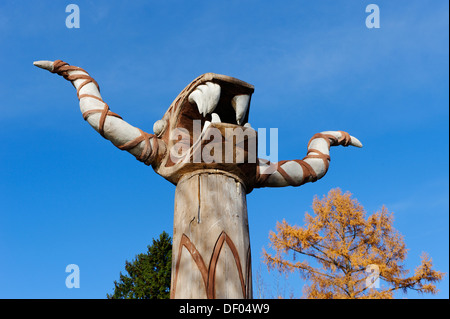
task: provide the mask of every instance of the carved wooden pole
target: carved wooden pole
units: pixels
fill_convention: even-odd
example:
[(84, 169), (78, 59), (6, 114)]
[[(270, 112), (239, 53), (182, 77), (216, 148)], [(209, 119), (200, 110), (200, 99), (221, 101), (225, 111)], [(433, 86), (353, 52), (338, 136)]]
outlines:
[[(244, 96), (245, 108), (248, 108), (250, 97), (254, 90), (251, 85), (230, 77), (211, 74), (205, 74), (197, 79), (183, 91), (163, 119), (165, 130), (160, 133), (161, 138), (168, 146), (170, 153), (162, 161), (157, 170), (159, 174), (168, 177), (176, 184), (173, 241), (171, 298), (252, 298), (251, 261), (249, 231), (247, 214), (246, 195), (251, 189), (256, 173), (256, 147), (257, 143), (256, 132), (249, 125), (245, 127), (234, 124), (248, 117), (246, 112), (236, 119), (237, 110), (243, 107), (233, 97)], [(220, 121), (226, 118), (233, 124)]]
[(252, 294), (250, 245), (246, 201), (245, 186), (239, 181), (233, 177), (225, 174), (206, 172), (190, 175), (184, 178), (178, 183), (175, 196), (175, 204), (173, 246), (173, 254), (171, 294), (171, 298), (250, 298)]
[(330, 146), (341, 145), (363, 147), (357, 139), (342, 131), (328, 131), (317, 134), (309, 141), (307, 156), (301, 160), (282, 161), (273, 163), (257, 158), (257, 134), (248, 123), (250, 100), (254, 90), (252, 85), (231, 77), (210, 73), (204, 74), (193, 81), (178, 95), (161, 120), (153, 125), (154, 134), (146, 133), (124, 121), (120, 116), (111, 111), (100, 95), (98, 83), (84, 70), (58, 60), (56, 61), (37, 61), (34, 65), (61, 75), (75, 86), (80, 103), (80, 108), (84, 118), (92, 127), (121, 150), (127, 150), (139, 160), (154, 168), (155, 172), (176, 185), (174, 219), (172, 265), (171, 298), (252, 298), (251, 259), (246, 197), (254, 188), (269, 187), (299, 186), (307, 182), (314, 182), (324, 176), (328, 169), (330, 159), (329, 154)]

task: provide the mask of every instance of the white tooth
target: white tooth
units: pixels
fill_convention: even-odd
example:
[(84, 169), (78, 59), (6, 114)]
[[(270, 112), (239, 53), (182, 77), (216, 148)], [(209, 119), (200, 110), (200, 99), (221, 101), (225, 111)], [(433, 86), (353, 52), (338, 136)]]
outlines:
[(198, 109), (200, 113), (204, 116), (213, 112), (217, 105), (220, 99), (220, 95), (221, 89), (219, 85), (211, 82), (207, 82), (206, 84), (200, 85), (189, 95), (188, 99), (190, 103), (196, 103)]
[(188, 99), (190, 103), (195, 103), (197, 106), (199, 113), (203, 115), (204, 111), (204, 105), (202, 97), (202, 92), (197, 88), (195, 91), (190, 94)]
[(249, 104), (250, 95), (237, 95), (233, 97), (232, 102), (232, 106), (235, 110), (237, 123), (240, 125), (247, 112)]
[(203, 135), (211, 123), (210, 121), (205, 121), (204, 126), (202, 130), (202, 133)]
[(212, 113), (211, 115), (212, 121), (211, 119), (211, 123), (221, 123), (221, 120), (218, 114), (216, 113)]

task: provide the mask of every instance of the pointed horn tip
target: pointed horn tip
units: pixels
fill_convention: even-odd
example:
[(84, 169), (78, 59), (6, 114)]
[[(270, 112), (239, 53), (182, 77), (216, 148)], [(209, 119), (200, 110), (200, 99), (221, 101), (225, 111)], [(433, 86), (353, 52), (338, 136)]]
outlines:
[(352, 136), (351, 137), (351, 145), (356, 147), (361, 148), (363, 147), (363, 144), (356, 138)]
[(44, 60), (40, 61), (34, 61), (33, 64), (34, 65), (40, 68), (45, 69), (49, 71), (53, 71), (53, 61), (49, 61)]

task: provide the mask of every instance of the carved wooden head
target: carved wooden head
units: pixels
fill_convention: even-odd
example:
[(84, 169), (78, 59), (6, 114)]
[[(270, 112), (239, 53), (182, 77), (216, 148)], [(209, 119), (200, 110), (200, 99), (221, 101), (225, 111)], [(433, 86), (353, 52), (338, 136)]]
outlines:
[(254, 87), (246, 82), (228, 76), (211, 73), (206, 73), (192, 81), (177, 97), (166, 112), (162, 119), (156, 122), (154, 126), (154, 133), (166, 144), (166, 151), (163, 157), (154, 168), (156, 172), (175, 184), (184, 175), (200, 170), (230, 174), (239, 179), (246, 185), (252, 185), (256, 174), (257, 156), (257, 133), (248, 123), (251, 96), (254, 91)]

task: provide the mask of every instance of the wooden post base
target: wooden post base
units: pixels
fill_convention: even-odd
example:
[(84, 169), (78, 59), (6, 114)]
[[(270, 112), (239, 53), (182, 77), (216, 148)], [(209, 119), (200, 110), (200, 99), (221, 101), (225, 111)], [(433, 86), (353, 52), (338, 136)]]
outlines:
[(178, 183), (175, 194), (174, 225), (172, 263), (171, 298), (201, 299), (252, 298), (251, 258), (245, 187), (238, 179), (225, 172), (214, 170), (203, 170), (185, 177)]

